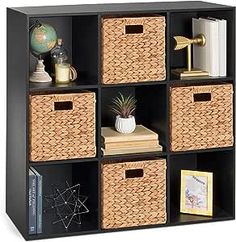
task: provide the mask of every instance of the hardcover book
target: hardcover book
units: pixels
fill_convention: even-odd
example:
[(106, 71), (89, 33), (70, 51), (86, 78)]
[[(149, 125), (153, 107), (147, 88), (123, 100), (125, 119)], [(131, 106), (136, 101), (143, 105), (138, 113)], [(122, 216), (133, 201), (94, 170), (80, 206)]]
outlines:
[(162, 151), (162, 147), (159, 143), (158, 138), (158, 134), (147, 128), (142, 125), (137, 125), (135, 131), (132, 133), (128, 134), (124, 134), (117, 132), (114, 128), (110, 127), (102, 127), (102, 150), (104, 155), (126, 154), (131, 153), (138, 153), (149, 152)]
[(36, 234), (37, 229), (36, 228), (36, 176), (30, 169), (29, 172), (29, 234)]
[(37, 234), (42, 233), (42, 177), (35, 168), (32, 167), (30, 168), (36, 176), (36, 186), (37, 184), (36, 190), (37, 210), (36, 218), (37, 222)]
[(218, 19), (209, 17), (207, 18), (192, 18), (192, 33), (195, 38), (198, 34), (202, 34), (206, 37), (206, 42), (204, 46), (193, 45), (193, 64), (194, 68), (200, 69), (209, 72), (209, 76), (226, 76), (226, 45), (227, 25), (227, 21), (222, 19)]

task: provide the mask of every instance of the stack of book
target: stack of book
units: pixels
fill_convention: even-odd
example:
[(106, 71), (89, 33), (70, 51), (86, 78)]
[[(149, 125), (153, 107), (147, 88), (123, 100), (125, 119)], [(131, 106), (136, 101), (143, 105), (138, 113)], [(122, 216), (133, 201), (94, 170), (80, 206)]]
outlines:
[(102, 127), (102, 150), (104, 155), (112, 155), (121, 154), (138, 153), (149, 152), (162, 151), (162, 147), (159, 143), (159, 141), (158, 134), (147, 128), (142, 125), (137, 125), (135, 130), (133, 133), (129, 134), (124, 134), (117, 132), (114, 128), (110, 127)]
[(206, 42), (204, 46), (193, 45), (193, 62), (194, 68), (200, 69), (208, 72), (210, 76), (226, 76), (227, 58), (226, 54), (227, 50), (227, 21), (223, 19), (219, 19), (210, 17), (205, 18), (192, 18), (192, 24), (193, 38), (200, 34), (202, 34), (205, 36)]
[(37, 170), (32, 167), (29, 170), (29, 234), (37, 234), (42, 233), (42, 175), (39, 174)]

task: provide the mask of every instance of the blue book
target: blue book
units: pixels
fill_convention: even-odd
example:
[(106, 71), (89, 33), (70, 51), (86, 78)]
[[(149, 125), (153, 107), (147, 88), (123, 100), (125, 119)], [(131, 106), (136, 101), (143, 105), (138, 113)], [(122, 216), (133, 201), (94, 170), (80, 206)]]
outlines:
[(30, 169), (29, 172), (29, 234), (36, 234), (36, 176)]
[(37, 197), (37, 220), (36, 218), (37, 222), (37, 234), (42, 233), (42, 175), (40, 175), (36, 169), (32, 167), (31, 168), (31, 169), (36, 176), (37, 184), (36, 193), (37, 191), (36, 199)]

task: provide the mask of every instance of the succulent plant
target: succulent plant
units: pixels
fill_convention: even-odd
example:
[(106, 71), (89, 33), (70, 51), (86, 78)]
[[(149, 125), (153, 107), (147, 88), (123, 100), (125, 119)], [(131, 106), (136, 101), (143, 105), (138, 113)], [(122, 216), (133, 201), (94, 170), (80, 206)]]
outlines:
[(112, 99), (111, 111), (117, 115), (120, 115), (121, 118), (129, 118), (130, 115), (132, 115), (136, 108), (136, 104), (137, 100), (135, 99), (133, 95), (125, 96), (121, 93), (118, 93), (120, 94), (116, 97)]

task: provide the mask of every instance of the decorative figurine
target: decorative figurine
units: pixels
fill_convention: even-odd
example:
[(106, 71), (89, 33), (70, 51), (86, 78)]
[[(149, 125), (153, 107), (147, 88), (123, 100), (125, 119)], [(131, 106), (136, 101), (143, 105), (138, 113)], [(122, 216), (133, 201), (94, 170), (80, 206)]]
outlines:
[(199, 35), (192, 39), (189, 39), (183, 36), (175, 36), (174, 38), (176, 42), (176, 44), (174, 50), (179, 50), (183, 49), (187, 47), (187, 62), (188, 64), (187, 69), (176, 69), (172, 70), (172, 73), (178, 76), (183, 77), (194, 77), (205, 76), (209, 76), (208, 72), (203, 70), (192, 69), (191, 65), (192, 61), (191, 52), (191, 46), (192, 44), (196, 44), (200, 46), (204, 46), (206, 42), (205, 36), (202, 34)]
[(70, 186), (68, 182), (66, 180), (66, 187), (61, 189), (60, 190), (57, 186), (53, 186), (53, 194), (49, 195), (50, 196), (45, 196), (46, 201), (48, 202), (49, 206), (48, 208), (44, 209), (44, 212), (47, 212), (49, 210), (55, 210), (56, 216), (57, 214), (58, 219), (52, 222), (52, 224), (62, 223), (65, 229), (67, 230), (71, 224), (71, 223), (75, 223), (79, 225), (82, 223), (81, 220), (81, 214), (89, 213), (89, 209), (86, 207), (85, 202), (87, 201), (88, 197), (80, 194), (80, 184), (77, 184), (73, 186)]
[(57, 39), (57, 35), (55, 29), (50, 25), (45, 23), (41, 23), (37, 20), (34, 25), (31, 27), (30, 34), (30, 44), (31, 52), (34, 56), (38, 58), (38, 63), (37, 63), (35, 72), (32, 73), (30, 77), (30, 82), (37, 82), (41, 83), (50, 82), (53, 80), (45, 70), (45, 65), (44, 67), (42, 56), (47, 54), (48, 53), (53, 49), (56, 44)]

